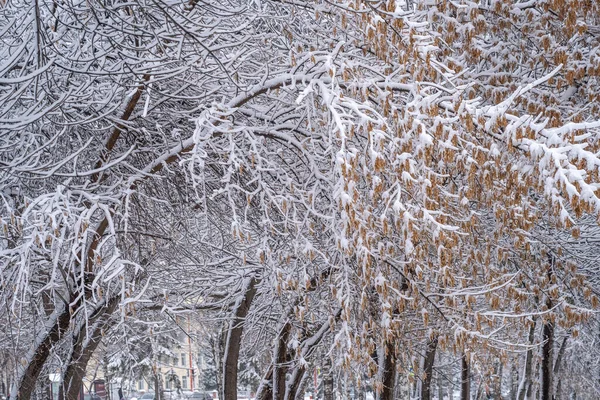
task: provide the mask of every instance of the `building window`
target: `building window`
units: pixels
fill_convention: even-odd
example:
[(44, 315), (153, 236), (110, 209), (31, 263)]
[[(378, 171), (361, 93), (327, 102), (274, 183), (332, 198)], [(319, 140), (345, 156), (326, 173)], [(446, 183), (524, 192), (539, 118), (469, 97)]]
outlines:
[(187, 382), (187, 378), (186, 376), (182, 376), (182, 387), (183, 389), (187, 389), (188, 387)]
[(178, 366), (178, 359), (177, 357), (173, 357), (173, 364), (174, 366)]
[(171, 380), (170, 380), (168, 375), (166, 375), (165, 378), (165, 388), (167, 389), (171, 389)]
[(185, 353), (181, 353), (181, 362), (182, 366), (186, 366), (186, 362)]
[(138, 385), (138, 390), (144, 390), (144, 382), (143, 380), (139, 380)]

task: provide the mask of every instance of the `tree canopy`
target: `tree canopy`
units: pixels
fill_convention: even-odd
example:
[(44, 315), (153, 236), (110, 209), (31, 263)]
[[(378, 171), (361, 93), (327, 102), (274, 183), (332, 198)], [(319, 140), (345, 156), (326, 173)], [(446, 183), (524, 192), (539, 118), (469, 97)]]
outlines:
[(0, 1), (0, 294), (0, 364), (11, 386), (11, 399), (44, 398), (47, 373), (61, 373), (60, 399), (75, 400), (91, 355), (116, 343), (149, 346), (148, 331), (164, 329), (176, 315), (190, 316), (212, 328), (220, 399), (237, 398), (238, 366), (251, 364), (261, 378), (257, 398), (296, 399), (306, 388), (315, 367), (357, 388), (372, 387), (380, 399), (390, 400), (403, 377), (416, 384), (413, 395), (429, 400), (432, 372), (452, 375), (459, 367), (483, 385), (497, 375), (502, 393), (503, 365), (519, 370), (511, 396), (546, 399), (574, 394), (592, 400), (600, 390), (594, 344), (597, 336), (600, 155), (598, 3), (578, 0), (405, 1), (187, 0)]

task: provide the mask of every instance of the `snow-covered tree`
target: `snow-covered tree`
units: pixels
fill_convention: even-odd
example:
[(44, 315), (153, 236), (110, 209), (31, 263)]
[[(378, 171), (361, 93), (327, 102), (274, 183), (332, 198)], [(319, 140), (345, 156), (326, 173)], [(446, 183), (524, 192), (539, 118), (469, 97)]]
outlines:
[[(465, 376), (500, 375), (501, 363), (522, 358), (522, 390), (533, 378), (543, 400), (567, 389), (552, 377), (578, 370), (552, 363), (589, 344), (596, 325), (586, 322), (598, 307), (595, 246), (599, 211), (598, 103), (597, 4), (578, 0), (488, 1), (243, 1), (38, 1), (33, 4), (16, 0), (0, 4), (0, 155), (2, 320), (7, 338), (0, 349), (14, 362), (12, 398), (27, 400), (43, 386), (42, 375), (57, 370), (62, 374), (60, 399), (73, 399), (88, 361), (106, 334), (126, 336), (131, 313), (194, 313), (219, 325), (219, 386), (224, 400), (236, 399), (239, 365), (251, 364), (263, 378), (258, 392), (274, 399), (295, 399), (315, 366), (333, 359), (332, 370), (351, 373), (356, 380), (370, 379), (381, 400), (393, 399), (397, 372), (412, 371), (421, 397), (428, 397), (437, 352), (461, 361)], [(574, 344), (559, 339), (577, 335), (584, 331)], [(584, 396), (594, 389), (569, 388)], [(471, 389), (465, 378), (464, 399)], [(539, 373), (534, 366), (539, 349)]]

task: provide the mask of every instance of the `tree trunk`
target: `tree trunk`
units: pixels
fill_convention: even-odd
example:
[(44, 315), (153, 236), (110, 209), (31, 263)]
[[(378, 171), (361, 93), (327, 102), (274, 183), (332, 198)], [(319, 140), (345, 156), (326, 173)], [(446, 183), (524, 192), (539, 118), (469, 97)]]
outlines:
[[(306, 376), (306, 366), (303, 364), (298, 364), (291, 374), (286, 384), (284, 400), (294, 400), (298, 393)], [(302, 342), (301, 349), (300, 358), (304, 360), (308, 359), (310, 355), (316, 347), (324, 338), (330, 330), (330, 326), (331, 320), (329, 319), (324, 322), (316, 333)], [(337, 322), (341, 315), (341, 307), (333, 317), (333, 321)], [(331, 389), (333, 393), (333, 377), (331, 377)], [(331, 366), (329, 363), (329, 369)]]
[[(69, 327), (71, 320), (71, 309), (66, 304), (63, 309), (55, 311), (55, 318), (45, 337), (39, 343), (33, 351), (33, 354), (25, 369), (23, 370), (11, 392), (10, 400), (30, 400), (40, 373), (55, 343), (61, 339)], [(71, 298), (71, 303), (76, 299)]]
[[(298, 365), (294, 370), (289, 379), (289, 382), (287, 383), (283, 397), (280, 397), (284, 400), (294, 400), (299, 389), (302, 381), (306, 374), (306, 367), (303, 365)], [(331, 384), (333, 385), (333, 379)]]
[(323, 400), (334, 400), (334, 384), (332, 367), (331, 360), (327, 355), (324, 360), (323, 369)]
[(461, 361), (461, 400), (470, 400), (470, 368), (468, 359), (466, 354), (463, 354)]
[[(516, 400), (517, 393), (517, 389), (515, 384), (518, 380), (518, 370), (516, 366), (514, 360), (511, 366), (511, 367), (511, 368), (509, 384), (510, 388), (509, 396), (509, 400)], [(516, 377), (517, 379), (514, 378)]]
[(308, 375), (305, 367), (303, 366), (298, 368), (298, 373), (292, 380), (288, 386), (286, 390), (284, 400), (289, 400), (304, 399), (303, 393), (303, 389), (307, 382)]
[(287, 357), (287, 344), (290, 332), (291, 326), (290, 322), (286, 322), (278, 334), (274, 358), (273, 375), (273, 400), (282, 400), (284, 397), (286, 386), (286, 373), (287, 369), (286, 365)]
[(311, 377), (311, 373), (309, 371), (305, 371), (300, 381), (300, 383), (297, 388), (295, 396), (293, 400), (304, 400), (304, 394), (307, 386), (310, 381)]
[(557, 379), (557, 383), (555, 391), (555, 395), (554, 399), (559, 400), (561, 393), (561, 383), (560, 371), (563, 357), (566, 350), (566, 346), (568, 338), (567, 334), (563, 339), (563, 340), (559, 349), (556, 360), (554, 364), (553, 373), (554, 377)]
[(383, 388), (378, 400), (394, 400), (394, 392), (396, 376), (396, 358), (395, 349), (393, 343), (386, 342), (383, 348), (383, 359), (381, 360), (380, 371)]
[(423, 371), (425, 375), (421, 387), (421, 400), (431, 400), (431, 387), (433, 368), (435, 357), (436, 350), (438, 342), (438, 338), (436, 335), (434, 338), (429, 340), (427, 344), (426, 352), (424, 358)]
[(229, 326), (225, 348), (223, 367), (223, 400), (237, 400), (238, 361), (244, 322), (256, 293), (256, 288), (257, 278), (251, 277), (245, 286), (244, 293), (236, 303), (233, 310), (233, 317)]
[[(94, 278), (93, 269), (95, 252), (105, 231), (109, 225), (107, 216), (98, 225), (87, 251), (87, 254), (84, 266), (85, 270), (83, 278), (83, 288), (78, 285), (81, 280), (82, 276), (72, 276), (73, 281), (77, 283), (71, 291), (69, 298), (69, 304), (64, 304), (64, 308), (55, 311), (56, 318), (52, 318), (47, 323), (47, 334), (40, 342), (35, 344), (35, 348), (31, 350), (33, 354), (28, 359), (27, 367), (23, 370), (11, 392), (11, 400), (30, 400), (40, 373), (54, 346), (63, 336), (66, 332), (71, 324), (71, 315), (81, 306), (83, 299), (89, 299), (92, 294), (87, 285), (91, 284)], [(78, 296), (82, 291), (84, 296)]]
[(155, 371), (154, 376), (154, 380), (155, 396), (154, 400), (163, 400), (162, 394), (162, 386), (160, 376), (158, 372), (159, 371)]
[(552, 400), (552, 391), (553, 387), (552, 380), (553, 355), (554, 327), (552, 322), (548, 321), (543, 324), (543, 337), (541, 375), (541, 400)]
[(444, 399), (443, 382), (442, 375), (439, 371), (437, 374), (437, 382), (438, 396), (438, 400), (442, 400)]
[(226, 330), (224, 326), (222, 329), (219, 329), (212, 345), (213, 356), (215, 364), (216, 385), (217, 387), (216, 389), (219, 396), (223, 393), (222, 389), (223, 375), (223, 359), (225, 344), (225, 332)]
[(532, 369), (533, 353), (533, 347), (536, 322), (536, 319), (534, 318), (530, 327), (528, 336), (528, 340), (529, 348), (526, 353), (526, 357), (523, 375), (518, 388), (517, 400), (524, 400), (526, 394), (530, 394), (530, 389), (532, 381), (531, 378)]
[[(102, 331), (106, 329), (110, 318), (120, 301), (120, 296), (114, 296), (105, 305), (98, 308), (90, 317), (87, 324), (83, 321), (78, 333), (74, 339), (74, 343), (71, 354), (69, 363), (62, 377), (62, 383), (59, 389), (58, 400), (77, 400), (85, 373), (90, 359), (101, 341)], [(92, 327), (91, 332), (87, 332), (88, 326)]]
[(255, 396), (256, 400), (271, 400), (273, 397), (272, 385), (273, 379), (273, 366), (272, 363), (260, 383)]

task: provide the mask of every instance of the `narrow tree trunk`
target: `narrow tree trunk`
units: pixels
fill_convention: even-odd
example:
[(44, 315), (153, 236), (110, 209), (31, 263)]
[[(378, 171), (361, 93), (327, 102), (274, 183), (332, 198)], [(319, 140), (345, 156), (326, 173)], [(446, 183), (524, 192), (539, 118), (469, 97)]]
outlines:
[(158, 372), (157, 369), (154, 373), (154, 379), (155, 395), (155, 399), (153, 400), (163, 400), (162, 385), (162, 383)]
[(442, 375), (439, 371), (437, 374), (437, 382), (438, 396), (438, 400), (442, 400), (444, 399), (443, 382)]
[[(286, 383), (284, 400), (295, 400), (302, 385), (302, 381), (306, 378), (306, 365), (298, 363)], [(308, 359), (310, 355), (326, 336), (330, 329), (330, 320), (326, 320), (315, 334), (310, 337), (305, 339), (302, 343), (301, 348), (300, 358), (304, 360)], [(333, 317), (333, 321), (337, 322), (341, 315), (341, 307)], [(333, 393), (333, 377), (331, 377), (331, 389)], [(328, 364), (330, 369), (332, 367)]]
[(554, 400), (560, 400), (561, 392), (561, 381), (560, 372), (563, 358), (566, 350), (566, 346), (568, 338), (567, 334), (563, 339), (563, 340), (559, 349), (556, 360), (554, 364), (553, 373), (554, 377), (558, 380), (557, 381)]
[(305, 371), (302, 377), (298, 386), (297, 386), (294, 399), (289, 399), (292, 400), (304, 400), (304, 395), (306, 388), (306, 387), (310, 381), (311, 375), (309, 371)]
[(529, 348), (526, 353), (526, 357), (525, 361), (524, 372), (518, 388), (517, 400), (524, 400), (526, 395), (526, 394), (530, 394), (530, 389), (532, 381), (531, 378), (532, 369), (533, 353), (533, 347), (536, 322), (536, 319), (534, 318), (529, 330), (528, 336), (528, 340)]
[(393, 343), (386, 342), (383, 348), (383, 358), (381, 362), (380, 370), (383, 387), (379, 400), (394, 400), (394, 392), (396, 376), (396, 358), (395, 349)]
[(561, 398), (561, 379), (558, 379), (558, 382), (556, 386), (555, 394), (553, 398), (553, 400), (560, 400)]
[(273, 380), (273, 400), (281, 400), (284, 398), (286, 381), (286, 373), (287, 369), (286, 365), (287, 353), (287, 344), (290, 332), (291, 326), (289, 322), (286, 322), (278, 334), (274, 357)]
[(11, 392), (11, 400), (30, 400), (32, 394), (34, 390), (41, 371), (55, 343), (61, 339), (69, 327), (71, 319), (71, 311), (69, 307), (65, 305), (63, 309), (56, 310), (55, 318), (45, 337), (39, 343), (33, 351), (33, 354), (25, 369), (20, 375)]
[(216, 384), (217, 388), (216, 389), (220, 397), (223, 392), (222, 384), (223, 380), (223, 359), (225, 346), (226, 332), (227, 328), (223, 326), (221, 329), (219, 329), (213, 344), (213, 352), (215, 363)]
[(303, 389), (307, 382), (309, 375), (306, 370), (307, 369), (303, 366), (298, 369), (298, 373), (295, 377), (294, 375), (287, 388), (285, 395), (284, 400), (291, 400), (304, 399), (303, 393)]
[(323, 400), (334, 400), (334, 384), (332, 367), (331, 360), (327, 355), (324, 360), (323, 369)]
[(436, 350), (438, 342), (438, 337), (436, 336), (428, 341), (425, 356), (424, 355), (423, 371), (425, 375), (421, 387), (421, 394), (420, 396), (421, 400), (431, 400), (431, 387), (433, 368), (435, 357)]
[(542, 347), (541, 384), (541, 400), (552, 400), (552, 391), (553, 387), (552, 380), (553, 355), (554, 327), (552, 322), (548, 321), (543, 324), (543, 340), (544, 342)]
[(463, 354), (461, 361), (461, 400), (470, 400), (470, 368), (468, 359), (466, 354)]
[(229, 326), (225, 348), (223, 367), (223, 400), (237, 400), (237, 388), (238, 366), (239, 354), (244, 322), (256, 293), (256, 288), (257, 278), (251, 277), (245, 287), (244, 292), (234, 307), (233, 312), (233, 317)]
[[(71, 316), (81, 305), (84, 298), (89, 299), (92, 295), (91, 291), (86, 285), (91, 284), (94, 278), (93, 270), (95, 252), (105, 231), (109, 227), (108, 218), (105, 217), (99, 224), (88, 248), (85, 264), (85, 270), (83, 278), (83, 287), (76, 285), (71, 292), (69, 300), (69, 304), (63, 304), (62, 308), (55, 310), (56, 319), (51, 317), (47, 324), (46, 328), (48, 332), (40, 342), (35, 344), (35, 348), (31, 350), (32, 354), (28, 359), (28, 363), (26, 368), (21, 373), (11, 392), (11, 400), (30, 400), (40, 373), (54, 346), (63, 336), (66, 332), (71, 324)], [(80, 276), (73, 276), (73, 281), (78, 283), (81, 282)], [(83, 292), (83, 296), (77, 295)]]
[[(284, 394), (281, 398), (284, 400), (294, 400), (298, 391), (300, 387), (301, 382), (304, 378), (306, 374), (306, 367), (303, 365), (298, 365), (294, 370), (289, 379), (285, 388)], [(333, 385), (333, 379), (331, 384)]]
[[(106, 400), (112, 400), (111, 385), (111, 378), (108, 367), (109, 363), (107, 355), (105, 354), (103, 362), (104, 373), (106, 392), (107, 393)], [(108, 328), (108, 324), (104, 323), (104, 327)], [(98, 346), (94, 346), (94, 351), (95, 349)], [(87, 364), (86, 367), (84, 370), (87, 369)], [(100, 340), (98, 340), (99, 344)], [(118, 399), (116, 400), (120, 400), (122, 399)], [(112, 310), (111, 313), (109, 314), (112, 314)]]
[[(541, 377), (541, 396), (540, 400), (551, 400), (553, 395), (553, 357), (554, 335), (554, 327), (551, 320), (547, 320), (543, 325), (542, 334), (543, 346), (542, 344)], [(553, 277), (553, 269), (555, 262), (555, 257), (553, 253), (548, 253), (549, 266), (548, 273), (547, 273), (549, 281), (551, 282)], [(550, 297), (546, 298), (546, 305), (548, 310), (551, 310), (553, 305)]]
[[(530, 380), (527, 387), (526, 396), (526, 400), (535, 400), (539, 399), (539, 379), (534, 380), (533, 378), (532, 380)], [(534, 371), (539, 371), (540, 367), (539, 362), (536, 362), (535, 366)], [(535, 399), (533, 396), (534, 390), (535, 388)]]
[(273, 397), (272, 385), (273, 379), (273, 365), (271, 364), (258, 387), (255, 398), (258, 400), (271, 400)]
[[(517, 389), (515, 384), (518, 380), (518, 370), (514, 362), (514, 360), (511, 366), (509, 385), (510, 385), (509, 400), (516, 400), (517, 393)], [(517, 379), (514, 378), (516, 377)]]
[[(106, 329), (110, 318), (120, 301), (120, 296), (114, 296), (105, 305), (98, 308), (90, 317), (87, 323), (83, 321), (78, 333), (74, 340), (69, 363), (62, 377), (62, 383), (59, 389), (58, 400), (77, 400), (85, 373), (89, 362), (94, 352), (101, 341), (102, 331)], [(86, 331), (89, 326), (92, 328), (90, 332)]]

